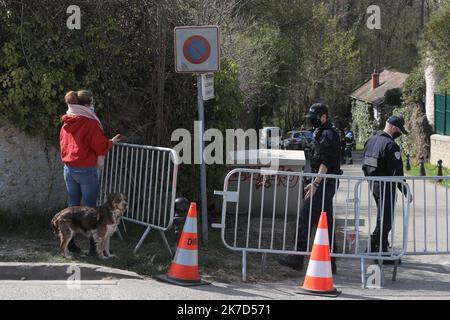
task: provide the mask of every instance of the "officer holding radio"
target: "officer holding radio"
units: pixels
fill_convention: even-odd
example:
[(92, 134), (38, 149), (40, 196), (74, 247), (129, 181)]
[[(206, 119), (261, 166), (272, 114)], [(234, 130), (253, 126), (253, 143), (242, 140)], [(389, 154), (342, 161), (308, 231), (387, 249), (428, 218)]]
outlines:
[[(329, 121), (329, 114), (328, 107), (320, 102), (311, 106), (309, 111), (305, 117), (306, 117), (314, 128), (314, 143), (310, 155), (311, 168), (313, 172), (323, 175), (327, 174), (334, 175), (340, 175), (343, 173), (340, 168), (340, 137)], [(312, 181), (305, 189), (306, 190), (305, 201), (300, 214), (298, 229), (298, 233), (297, 250), (303, 252), (308, 250), (307, 245), (308, 241), (309, 227), (313, 228), (318, 222), (322, 211), (327, 212), (327, 217), (329, 230), (329, 240), (332, 241), (332, 236), (334, 228), (333, 223), (333, 200), (336, 190), (336, 179), (325, 179), (322, 177), (314, 177)], [(287, 256), (281, 256), (278, 260), (279, 263), (297, 270), (303, 270), (304, 256), (294, 255)], [(332, 269), (334, 275), (337, 269), (334, 257), (332, 260)]]

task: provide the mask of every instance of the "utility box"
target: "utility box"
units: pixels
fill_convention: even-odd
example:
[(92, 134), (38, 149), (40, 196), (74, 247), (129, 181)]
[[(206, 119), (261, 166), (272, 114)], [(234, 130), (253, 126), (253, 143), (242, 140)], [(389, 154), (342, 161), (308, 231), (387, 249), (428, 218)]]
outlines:
[[(288, 215), (297, 215), (298, 208), (301, 208), (303, 204), (303, 182), (300, 176), (282, 176), (277, 177), (272, 175), (259, 172), (254, 174), (248, 173), (235, 174), (230, 178), (228, 187), (229, 191), (233, 191), (238, 192), (239, 199), (238, 204), (238, 213), (244, 215), (251, 211), (252, 216), (259, 216), (262, 208), (263, 217), (271, 217), (275, 214), (276, 218), (283, 218), (287, 212)], [(271, 171), (303, 172), (306, 161), (304, 151), (265, 149), (258, 150), (249, 150), (233, 152), (232, 157), (234, 163), (233, 168), (241, 168), (264, 169)], [(228, 203), (227, 208), (230, 213), (236, 213), (236, 204), (232, 203)]]

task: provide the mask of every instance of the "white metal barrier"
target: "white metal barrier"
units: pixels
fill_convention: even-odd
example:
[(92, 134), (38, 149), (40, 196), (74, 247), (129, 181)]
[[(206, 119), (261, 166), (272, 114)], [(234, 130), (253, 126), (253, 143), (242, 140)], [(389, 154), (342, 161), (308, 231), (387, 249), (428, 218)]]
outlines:
[(409, 230), (408, 247), (406, 255), (427, 255), (450, 254), (449, 204), (449, 194), (450, 176), (442, 177), (407, 177), (405, 178), (409, 185), (413, 194), (415, 195), (415, 201), (411, 204), (412, 209), (410, 213), (409, 222)]
[(129, 203), (128, 209), (124, 216), (124, 220), (147, 227), (135, 249), (136, 253), (152, 229), (158, 230), (168, 250), (172, 254), (171, 249), (165, 236), (164, 232), (172, 226), (174, 215), (174, 205), (176, 194), (178, 166), (179, 161), (177, 153), (173, 149), (120, 143), (115, 146), (107, 156), (100, 180), (100, 189), (98, 202), (101, 203), (107, 194), (119, 192), (127, 195)]
[[(228, 249), (242, 252), (242, 265), (243, 280), (246, 281), (246, 253), (309, 255), (312, 249), (314, 224), (318, 222), (312, 217), (323, 211), (332, 211), (332, 227), (330, 240), (332, 257), (361, 259), (361, 278), (364, 286), (366, 280), (364, 260), (375, 260), (380, 262), (386, 260), (397, 261), (406, 253), (408, 244), (408, 223), (411, 193), (408, 184), (402, 179), (394, 177), (361, 177), (309, 174), (297, 172), (283, 172), (264, 169), (237, 169), (230, 172), (225, 179), (223, 191), (215, 193), (223, 196), (222, 218), (221, 223), (212, 226), (221, 229), (222, 241)], [(315, 196), (314, 201), (304, 202), (305, 179), (321, 177), (323, 181)], [(381, 195), (379, 201), (381, 213), (379, 237), (371, 241), (370, 237), (377, 224), (377, 206), (374, 193)], [(387, 240), (391, 249), (386, 249), (382, 237), (385, 219), (391, 218), (391, 231)], [(391, 192), (396, 201), (389, 201), (389, 188), (393, 190), (400, 189), (404, 192)], [(302, 236), (307, 243), (306, 248), (299, 248), (299, 241)], [(371, 242), (378, 243), (378, 248), (373, 249)], [(393, 277), (395, 281), (397, 267), (396, 263)], [(384, 210), (389, 210), (391, 214), (384, 214)], [(330, 193), (335, 195), (330, 201)]]

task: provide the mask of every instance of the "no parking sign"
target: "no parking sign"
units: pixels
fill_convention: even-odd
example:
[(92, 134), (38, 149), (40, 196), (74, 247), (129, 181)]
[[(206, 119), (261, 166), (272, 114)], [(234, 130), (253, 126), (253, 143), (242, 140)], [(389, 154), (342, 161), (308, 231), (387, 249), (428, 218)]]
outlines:
[(219, 26), (184, 26), (175, 28), (175, 60), (176, 72), (181, 73), (208, 73), (218, 71), (220, 68)]
[(198, 73), (197, 78), (197, 87), (198, 93), (197, 97), (199, 122), (200, 122), (198, 142), (199, 148), (200, 167), (202, 226), (202, 230), (203, 234), (202, 239), (203, 243), (207, 245), (208, 241), (208, 226), (206, 176), (206, 166), (203, 157), (205, 147), (204, 144), (204, 100), (214, 99), (214, 75), (212, 74), (220, 69), (220, 53), (219, 30), (219, 26), (181, 26), (174, 29), (175, 53), (175, 68), (177, 73)]

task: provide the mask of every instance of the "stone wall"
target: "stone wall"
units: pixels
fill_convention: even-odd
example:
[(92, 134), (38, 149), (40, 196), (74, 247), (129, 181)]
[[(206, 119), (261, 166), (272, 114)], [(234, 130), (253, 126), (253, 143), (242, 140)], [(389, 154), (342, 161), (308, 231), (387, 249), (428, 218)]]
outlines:
[(19, 215), (25, 213), (34, 213), (38, 214), (42, 213), (55, 212), (66, 206), (67, 198), (63, 175), (63, 165), (60, 159), (59, 150), (54, 146), (52, 146), (41, 137), (27, 135), (11, 125), (0, 123), (0, 210), (9, 212)]
[(438, 135), (431, 135), (431, 154), (430, 163), (437, 165), (438, 160), (442, 160), (445, 167), (450, 168), (450, 136)]

